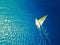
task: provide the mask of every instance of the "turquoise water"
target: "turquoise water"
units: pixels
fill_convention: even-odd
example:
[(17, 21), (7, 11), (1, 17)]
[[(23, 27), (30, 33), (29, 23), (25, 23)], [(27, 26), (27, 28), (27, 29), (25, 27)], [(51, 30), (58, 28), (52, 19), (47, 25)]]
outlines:
[[(38, 44), (39, 45), (39, 42), (38, 42), (39, 38), (39, 32), (37, 28), (36, 29), (35, 20), (36, 16), (34, 15), (34, 11), (33, 13), (30, 11), (28, 10), (30, 10), (29, 5), (29, 1), (25, 0), (20, 0), (20, 2), (19, 4), (17, 0), (0, 0), (0, 45), (37, 45), (37, 42)], [(41, 45), (46, 45), (44, 44), (43, 44)], [(31, 2), (30, 4), (32, 5)], [(27, 2), (28, 2), (28, 3), (27, 4)], [(34, 5), (34, 4), (33, 3), (33, 5)], [(45, 41), (45, 40), (44, 39), (44, 41)]]

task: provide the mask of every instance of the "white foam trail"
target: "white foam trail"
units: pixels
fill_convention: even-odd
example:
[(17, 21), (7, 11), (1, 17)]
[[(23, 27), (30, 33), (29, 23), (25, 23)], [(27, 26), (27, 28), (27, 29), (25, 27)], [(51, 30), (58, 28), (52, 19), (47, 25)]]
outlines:
[(51, 44), (51, 42), (49, 38), (48, 39), (48, 35), (46, 31), (43, 27), (42, 25), (41, 28), (38, 29), (43, 33), (47, 40), (48, 40), (49, 44)]
[[(48, 37), (48, 35), (46, 31), (43, 27), (42, 25), (39, 29), (40, 36), (37, 43), (35, 44), (38, 45), (43, 45), (41, 44), (46, 45), (46, 41), (47, 39), (48, 42), (50, 45), (51, 43), (51, 42)], [(42, 43), (44, 40), (44, 44)], [(46, 37), (46, 39), (45, 41), (44, 37), (45, 39)], [(43, 35), (44, 35), (44, 36), (43, 37)]]

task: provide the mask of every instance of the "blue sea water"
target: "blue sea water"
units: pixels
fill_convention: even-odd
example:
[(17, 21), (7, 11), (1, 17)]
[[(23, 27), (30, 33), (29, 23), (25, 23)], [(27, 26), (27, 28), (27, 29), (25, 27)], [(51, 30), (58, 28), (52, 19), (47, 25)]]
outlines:
[[(59, 1), (60, 3), (60, 1), (56, 0), (58, 1), (54, 0), (48, 0), (50, 1), (46, 0), (0, 0), (0, 45), (37, 45), (39, 38), (40, 34), (35, 24), (35, 19), (37, 18), (38, 19), (46, 14), (48, 15), (48, 16), (46, 20), (43, 25), (44, 28), (46, 28), (46, 32), (47, 30), (49, 36), (48, 36), (51, 41), (51, 44), (50, 45), (59, 45), (60, 44), (59, 37), (60, 37), (59, 34), (60, 34), (59, 31), (60, 33), (59, 29), (59, 25), (60, 21), (59, 19), (60, 15), (59, 17), (60, 12), (59, 14), (60, 6), (58, 5), (60, 5)], [(45, 45), (49, 45), (48, 43)], [(46, 44), (41, 44), (44, 45)]]

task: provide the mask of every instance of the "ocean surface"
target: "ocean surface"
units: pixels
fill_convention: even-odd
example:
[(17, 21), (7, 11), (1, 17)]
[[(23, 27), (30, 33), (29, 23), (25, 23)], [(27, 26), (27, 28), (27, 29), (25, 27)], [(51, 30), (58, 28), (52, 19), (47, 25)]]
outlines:
[[(56, 0), (58, 1), (54, 0), (48, 0), (50, 1), (46, 0), (0, 0), (0, 45), (60, 45), (60, 38), (59, 33), (60, 35), (59, 31), (60, 33), (60, 27), (59, 29), (60, 24), (59, 26), (60, 20), (59, 21), (60, 18), (60, 2), (59, 4), (60, 1)], [(38, 30), (35, 24), (35, 19), (37, 18), (38, 19), (44, 16), (45, 15), (47, 14), (48, 16), (43, 25), (43, 26), (46, 30), (48, 34), (49, 39), (51, 43), (49, 44), (47, 40), (45, 39), (44, 34), (43, 34), (39, 32), (39, 28)], [(40, 40), (44, 40), (40, 42), (39, 40)], [(42, 35), (41, 37), (40, 34), (42, 34)], [(42, 37), (42, 39), (40, 38)]]

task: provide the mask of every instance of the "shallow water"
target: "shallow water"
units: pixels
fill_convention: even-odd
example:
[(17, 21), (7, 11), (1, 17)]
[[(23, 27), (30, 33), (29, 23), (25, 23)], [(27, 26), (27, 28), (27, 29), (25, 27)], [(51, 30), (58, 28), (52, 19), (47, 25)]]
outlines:
[[(3, 0), (0, 1), (1, 4), (0, 4), (0, 45), (37, 45), (40, 36), (39, 36), (39, 32), (38, 29), (36, 28), (36, 25), (35, 25), (35, 18), (33, 14), (29, 13), (27, 10), (23, 10), (22, 8), (19, 8), (19, 6), (17, 7), (17, 2), (13, 0), (13, 1), (12, 0), (6, 0), (6, 1)], [(22, 5), (21, 7), (23, 7)], [(41, 38), (40, 40), (42, 40)], [(43, 45), (45, 45), (44, 43)], [(44, 41), (46, 41), (44, 40)], [(7, 2), (6, 2), (7, 1)], [(19, 10), (18, 9), (19, 9)], [(40, 42), (41, 43), (41, 42)], [(39, 44), (38, 44), (39, 45)]]

